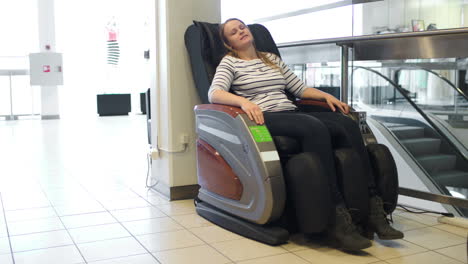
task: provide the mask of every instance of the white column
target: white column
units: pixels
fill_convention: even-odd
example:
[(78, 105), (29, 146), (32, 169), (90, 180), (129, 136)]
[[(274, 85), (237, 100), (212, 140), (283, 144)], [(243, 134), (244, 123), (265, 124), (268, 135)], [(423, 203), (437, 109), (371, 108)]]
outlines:
[(168, 150), (179, 150), (182, 146), (181, 139), (182, 135), (188, 135), (190, 142), (186, 151), (178, 153), (170, 153), (161, 149), (159, 159), (153, 160), (152, 177), (160, 181), (156, 189), (173, 199), (173, 190), (181, 186), (178, 190), (189, 189), (197, 184), (195, 119), (193, 109), (195, 105), (200, 103), (191, 72), (191, 68), (188, 55), (184, 41), (184, 33), (188, 26), (192, 24), (194, 20), (219, 23), (221, 18), (220, 0), (158, 0), (156, 6), (156, 50), (152, 50), (151, 54), (154, 66), (154, 80), (151, 85), (152, 129), (152, 147)]
[[(55, 33), (54, 0), (38, 0), (38, 18), (39, 48), (40, 52), (55, 52), (56, 48), (55, 37)], [(58, 86), (41, 86), (41, 115), (42, 119), (57, 119), (60, 117), (59, 112), (59, 105)]]

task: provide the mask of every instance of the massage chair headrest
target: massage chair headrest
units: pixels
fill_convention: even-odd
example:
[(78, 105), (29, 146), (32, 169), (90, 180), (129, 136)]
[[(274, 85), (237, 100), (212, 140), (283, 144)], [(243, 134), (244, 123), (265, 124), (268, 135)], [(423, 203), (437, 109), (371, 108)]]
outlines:
[[(219, 35), (219, 24), (195, 21), (194, 24), (189, 27), (185, 34), (185, 42), (191, 61), (193, 75), (199, 95), (201, 99), (202, 103), (208, 103), (207, 93), (214, 76), (217, 67), (224, 56), (227, 52)], [(270, 33), (263, 25), (257, 24), (250, 24), (249, 28), (254, 38), (256, 47), (260, 51), (273, 53), (280, 56), (278, 49)]]

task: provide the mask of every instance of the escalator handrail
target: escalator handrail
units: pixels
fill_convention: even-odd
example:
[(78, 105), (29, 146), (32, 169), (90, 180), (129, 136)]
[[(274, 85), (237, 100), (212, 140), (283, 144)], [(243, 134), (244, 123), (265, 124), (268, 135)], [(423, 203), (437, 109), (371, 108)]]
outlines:
[(400, 93), (426, 121), (427, 122), (431, 125), (433, 129), (435, 129), (440, 136), (444, 138), (445, 141), (449, 143), (456, 152), (462, 157), (468, 162), (468, 158), (445, 134), (439, 128), (426, 114), (426, 113), (417, 106), (415, 102), (413, 102), (404, 89), (389, 78), (381, 73), (377, 71), (367, 67), (361, 66), (354, 66), (353, 72), (353, 74), (356, 69), (361, 69), (369, 71), (376, 74), (381, 77), (385, 80), (389, 82), (395, 89), (397, 89)]
[[(445, 127), (445, 129), (446, 129), (448, 134), (454, 138), (459, 144), (461, 147), (459, 148), (463, 147), (465, 151), (462, 152), (464, 157), (468, 160), (468, 150), (463, 143), (463, 142), (460, 141), (457, 136)], [(438, 118), (434, 115), (430, 113), (429, 112), (428, 116), (431, 117), (439, 122), (440, 119)], [(444, 126), (445, 125), (441, 124), (442, 127), (444, 127)]]
[(459, 95), (460, 95), (465, 98), (464, 99), (468, 101), (468, 95), (462, 90), (454, 84), (449, 80), (443, 76), (429, 69), (423, 67), (415, 66), (407, 66), (403, 67), (398, 67), (395, 74), (398, 78), (401, 71), (401, 70), (410, 69), (416, 69), (423, 70), (432, 74), (439, 78), (445, 82), (456, 91), (457, 91)]
[[(398, 67), (395, 73), (395, 77), (398, 77), (395, 79), (395, 83), (398, 83), (401, 71), (406, 69), (413, 70), (413, 69), (425, 71), (434, 75), (440, 79), (445, 82), (456, 91), (458, 92), (458, 94), (465, 98), (468, 102), (468, 95), (465, 94), (464, 91), (459, 88), (452, 82), (440, 74), (426, 68), (418, 66), (405, 66), (403, 67)], [(460, 144), (460, 145), (464, 146), (464, 144), (458, 139), (456, 135), (455, 135), (449, 131), (448, 131)], [(463, 156), (467, 159), (468, 159), (468, 155), (464, 151), (462, 156)]]

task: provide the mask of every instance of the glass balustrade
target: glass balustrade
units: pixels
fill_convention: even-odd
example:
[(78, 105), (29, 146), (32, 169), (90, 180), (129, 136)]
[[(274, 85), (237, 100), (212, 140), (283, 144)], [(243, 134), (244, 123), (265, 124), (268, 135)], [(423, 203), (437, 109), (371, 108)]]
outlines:
[[(358, 111), (365, 111), (369, 118), (379, 123), (394, 138), (396, 143), (404, 150), (424, 177), (424, 181), (429, 181), (437, 193), (443, 194), (464, 199), (468, 198), (468, 101), (466, 95), (468, 79), (466, 75), (464, 60), (456, 59), (442, 59), (422, 60), (371, 61), (351, 61), (349, 69), (350, 78), (348, 103)], [(335, 62), (289, 64), (290, 68), (310, 87), (314, 87), (338, 97), (340, 96), (340, 62)], [(461, 215), (468, 216), (468, 210), (463, 208), (455, 208)]]
[[(409, 66), (402, 62), (398, 65), (387, 66), (381, 62), (367, 63), (354, 62), (352, 73), (351, 95), (350, 100), (354, 108), (361, 111), (366, 111), (369, 118), (376, 120), (388, 130), (418, 165), (419, 167), (437, 187), (441, 193), (464, 199), (468, 198), (468, 102), (462, 90), (454, 84), (459, 74), (459, 69), (446, 69), (430, 70), (413, 65)], [(468, 216), (468, 210), (461, 208), (457, 208), (463, 216)]]

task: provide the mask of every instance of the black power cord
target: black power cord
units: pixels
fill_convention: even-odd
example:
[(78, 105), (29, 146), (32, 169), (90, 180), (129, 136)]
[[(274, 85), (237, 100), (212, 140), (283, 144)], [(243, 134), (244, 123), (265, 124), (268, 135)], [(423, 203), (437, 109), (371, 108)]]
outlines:
[(455, 216), (451, 213), (447, 213), (432, 211), (428, 210), (416, 209), (420, 211), (414, 211), (407, 208), (407, 207), (400, 204), (397, 204), (398, 207), (400, 207), (406, 211), (411, 213), (418, 214), (432, 213), (442, 215), (448, 217), (453, 217)]

